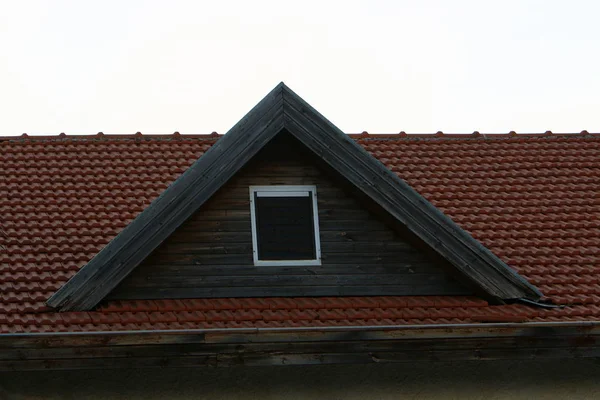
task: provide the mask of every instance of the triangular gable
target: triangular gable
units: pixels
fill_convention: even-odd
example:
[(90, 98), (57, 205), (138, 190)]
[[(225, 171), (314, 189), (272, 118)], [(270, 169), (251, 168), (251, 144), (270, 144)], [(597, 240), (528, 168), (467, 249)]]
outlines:
[(183, 174), (85, 266), (48, 300), (47, 305), (64, 310), (90, 310), (103, 299), (138, 265), (267, 144), (280, 132), (288, 132), (326, 164), (343, 177), (358, 191), (373, 201), (386, 212), (400, 225), (416, 236), (429, 248), (453, 265), (464, 278), (480, 290), (489, 300), (499, 302), (522, 298), (537, 300), (542, 296), (539, 291), (414, 190), (282, 83), (275, 88)]
[[(370, 210), (376, 206), (367, 199), (356, 197), (346, 182), (325, 166), (321, 165), (313, 154), (289, 134), (280, 134), (265, 146), (261, 151), (190, 217), (108, 295), (107, 300), (152, 299), (286, 297), (347, 296), (405, 296), (474, 295), (473, 289), (455, 280), (456, 271), (431, 256), (428, 250), (415, 247), (409, 239), (388, 225), (387, 215), (379, 215)], [(317, 261), (295, 261), (292, 265), (279, 261), (258, 265), (254, 257), (258, 256), (252, 233), (252, 199), (249, 190), (258, 186), (263, 188), (284, 187), (313, 187), (318, 194), (316, 202), (320, 256)], [(293, 233), (286, 236), (286, 254), (299, 242)], [(282, 218), (291, 218), (298, 224), (297, 214), (286, 211)]]

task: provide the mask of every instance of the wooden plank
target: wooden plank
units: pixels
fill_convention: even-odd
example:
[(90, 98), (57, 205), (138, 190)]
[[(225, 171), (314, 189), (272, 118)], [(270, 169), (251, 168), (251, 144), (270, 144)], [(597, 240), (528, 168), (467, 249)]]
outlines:
[[(222, 191), (215, 194), (214, 198), (210, 200), (207, 204), (226, 202), (235, 202), (249, 198), (249, 186), (256, 185), (271, 185), (275, 184), (292, 185), (315, 185), (320, 186), (318, 192), (319, 196), (323, 196), (329, 198), (331, 203), (340, 204), (356, 203), (347, 194), (339, 188), (330, 186), (331, 180), (325, 176), (318, 179), (308, 176), (292, 176), (290, 172), (285, 168), (280, 168), (281, 175), (276, 183), (265, 181), (258, 170), (247, 165), (242, 173), (244, 178), (244, 183), (239, 183), (236, 178), (227, 183), (227, 195)], [(261, 155), (267, 163), (273, 160)], [(292, 157), (298, 156), (297, 152), (295, 154), (291, 153), (288, 155)], [(309, 163), (309, 160), (304, 161)]]
[(356, 286), (298, 286), (288, 286), (248, 287), (239, 288), (235, 287), (205, 287), (185, 288), (177, 287), (173, 288), (165, 287), (154, 288), (130, 287), (122, 291), (117, 288), (109, 298), (114, 299), (145, 299), (168, 298), (174, 299), (195, 298), (253, 297), (303, 297), (326, 296), (393, 296), (404, 295), (408, 296), (419, 295), (467, 295), (471, 292), (458, 285), (449, 285), (441, 286), (437, 284), (431, 285), (407, 285), (369, 286), (364, 284)]
[(235, 243), (229, 242), (225, 244), (214, 245), (209, 242), (208, 243), (198, 242), (173, 242), (169, 241), (160, 248), (161, 252), (168, 253), (167, 256), (177, 257), (181, 255), (191, 254), (196, 255), (204, 255), (208, 256), (220, 254), (252, 254), (252, 245), (251, 241)]
[(237, 231), (221, 231), (217, 232), (206, 230), (194, 230), (184, 231), (180, 229), (173, 234), (169, 239), (169, 243), (183, 243), (191, 241), (202, 243), (222, 244), (225, 243), (251, 243), (251, 231), (247, 230)]
[[(587, 328), (551, 327), (526, 328), (481, 326), (481, 327), (417, 329), (402, 327), (368, 330), (339, 328), (335, 331), (281, 331), (247, 333), (243, 334), (225, 331), (203, 337), (214, 342), (197, 342), (198, 335), (192, 335), (192, 342), (186, 338), (189, 334), (176, 332), (169, 334), (143, 333), (132, 335), (115, 333), (62, 336), (0, 338), (0, 370), (112, 368), (183, 366), (280, 365), (302, 364), (394, 362), (431, 361), (596, 357), (600, 356), (599, 336)], [(81, 343), (82, 336), (89, 345), (73, 347), (74, 343)], [(426, 334), (417, 340), (410, 335), (411, 330), (419, 335)], [(141, 343), (153, 341), (155, 345), (133, 344), (137, 341)], [(55, 340), (51, 346), (46, 345), (43, 340)], [(446, 338), (435, 337), (445, 331)]]
[(600, 321), (578, 321), (576, 322), (528, 322), (524, 323), (464, 324), (374, 326), (334, 326), (324, 327), (208, 329), (136, 331), (92, 332), (66, 332), (7, 334), (0, 335), (0, 350), (18, 348), (38, 348), (43, 349), (69, 347), (150, 345), (193, 343), (228, 343), (237, 345), (249, 343), (332, 342), (348, 341), (408, 340), (430, 340), (434, 342), (457, 340), (476, 340), (480, 338), (500, 339), (505, 338), (520, 338), (525, 344), (544, 337), (562, 337), (572, 345), (584, 346), (596, 343), (600, 336)]
[[(253, 265), (252, 253), (224, 254), (225, 253), (205, 255), (190, 253), (183, 253), (176, 256), (169, 254), (155, 253), (148, 260), (149, 263), (180, 265), (188, 265), (192, 264), (197, 265), (230, 265), (234, 264), (239, 265)], [(390, 264), (395, 262), (400, 255), (396, 252), (382, 252), (378, 253), (366, 253), (358, 252), (350, 257), (344, 253), (334, 253), (322, 254), (322, 264), (346, 264), (350, 265), (373, 264)], [(422, 254), (418, 253), (405, 252), (401, 254), (401, 260), (408, 263), (417, 262), (422, 262), (424, 259)]]
[[(394, 257), (401, 257), (407, 254), (422, 254), (408, 243), (399, 241), (381, 242), (372, 242), (358, 243), (350, 241), (343, 242), (325, 242), (322, 246), (323, 252), (330, 254), (341, 253), (346, 254), (350, 252), (355, 253), (370, 254), (388, 254)], [(172, 242), (170, 241), (161, 247), (161, 251), (171, 256), (176, 256), (189, 254), (210, 256), (216, 254), (252, 254), (252, 243), (248, 241), (246, 242), (229, 242), (225, 244), (215, 245), (210, 243), (196, 242)], [(419, 256), (424, 259), (422, 255)]]
[[(188, 221), (182, 225), (180, 229), (185, 229), (186, 231), (202, 229), (202, 222), (209, 221), (222, 221), (220, 222), (237, 221), (244, 219), (250, 220), (250, 207), (248, 203), (248, 208), (240, 207), (234, 207), (230, 208), (224, 207), (208, 207), (199, 212)], [(319, 207), (318, 212), (320, 220), (332, 219), (351, 220), (357, 221), (366, 220), (373, 217), (367, 211), (359, 208), (356, 205), (352, 207)], [(174, 234), (178, 234), (177, 230)]]
[(225, 220), (227, 219), (208, 221), (203, 221), (196, 223), (194, 221), (190, 221), (181, 227), (180, 231), (182, 232), (202, 230), (202, 231), (221, 232), (251, 232), (251, 223), (249, 218), (245, 219)]
[[(417, 253), (405, 252), (400, 254), (396, 252), (387, 252), (383, 251), (379, 253), (375, 253), (359, 252), (350, 258), (346, 254), (340, 253), (331, 253), (322, 256), (325, 263), (341, 264), (346, 263), (351, 265), (362, 264), (384, 263), (389, 264), (394, 262), (400, 256), (403, 261), (408, 262), (418, 262), (424, 260), (423, 254)], [(440, 269), (440, 274), (442, 274)]]
[[(193, 218), (189, 223), (193, 223), (197, 219), (202, 219), (202, 215), (215, 213), (223, 213), (223, 211), (236, 211), (236, 214), (241, 214), (241, 211), (250, 211), (250, 200), (247, 192), (243, 197), (231, 197), (229, 196), (221, 201), (216, 200), (206, 204), (210, 206), (210, 212), (203, 213), (199, 214), (197, 218)], [(353, 216), (365, 215), (364, 211), (357, 210), (357, 205), (356, 201), (350, 198), (341, 198), (330, 197), (325, 193), (318, 193), (318, 205), (320, 209), (330, 209), (326, 212), (330, 214), (335, 210), (338, 210), (342, 213), (349, 214)], [(300, 184), (282, 180), (280, 184)], [(313, 181), (307, 180), (301, 184), (314, 184)], [(354, 213), (350, 213), (349, 210), (354, 210)], [(231, 193), (227, 191), (228, 196)]]
[[(246, 219), (223, 219), (204, 221), (190, 221), (180, 228), (184, 232), (203, 230), (217, 232), (228, 232), (251, 231), (250, 218)], [(334, 231), (337, 232), (349, 230), (356, 230), (359, 225), (365, 230), (382, 230), (384, 228), (381, 222), (372, 220), (339, 220), (325, 219), (320, 222), (320, 232)]]
[(139, 277), (150, 276), (166, 276), (173, 275), (194, 277), (195, 276), (222, 276), (255, 275), (296, 275), (300, 273), (314, 275), (365, 274), (430, 274), (439, 275), (439, 270), (431, 266), (429, 262), (420, 262), (411, 263), (399, 261), (388, 264), (361, 264), (357, 265), (347, 264), (333, 264), (310, 266), (267, 266), (241, 265), (193, 265), (159, 264), (146, 266), (145, 275), (135, 275)]
[(200, 265), (206, 264), (209, 265), (230, 265), (234, 264), (239, 265), (253, 265), (252, 253), (242, 254), (213, 254), (206, 256), (188, 253), (180, 254), (175, 257), (171, 254), (156, 253), (150, 257), (149, 262), (162, 264), (167, 263), (174, 265), (191, 265), (189, 264)]
[[(528, 349), (534, 345), (538, 349), (573, 349), (574, 345), (568, 337), (549, 337), (531, 338), (526, 341), (518, 337), (435, 340), (400, 340), (396, 339), (363, 341), (342, 340), (338, 341), (269, 342), (249, 343), (235, 346), (231, 343), (178, 343), (151, 345), (105, 346), (37, 348), (16, 348), (4, 350), (0, 355), (0, 361), (21, 360), (96, 358), (160, 357), (197, 356), (208, 356), (235, 352), (247, 355), (292, 352), (300, 354), (305, 353), (371, 353), (416, 352), (462, 350), (474, 351), (485, 348), (509, 351)], [(580, 347), (587, 349), (598, 345), (597, 338), (592, 338)]]
[(234, 210), (238, 211), (249, 210), (250, 204), (250, 200), (247, 194), (244, 198), (229, 198), (225, 200), (217, 202), (211, 202), (211, 208), (215, 210)]
[(215, 276), (203, 275), (199, 276), (187, 275), (182, 280), (180, 275), (152, 275), (145, 277), (138, 277), (129, 281), (130, 285), (140, 288), (154, 288), (169, 287), (192, 288), (203, 286), (208, 287), (246, 287), (287, 286), (323, 286), (346, 285), (360, 286), (360, 284), (378, 286), (421, 285), (426, 286), (447, 284), (448, 280), (445, 276), (437, 274), (375, 274), (371, 276), (343, 274), (313, 275), (307, 273), (294, 275), (289, 274), (281, 275), (251, 275), (247, 274), (236, 276)]
[[(169, 243), (186, 243), (191, 241), (202, 243), (242, 243), (251, 241), (251, 231), (212, 231), (204, 230), (200, 231), (194, 230), (177, 230), (169, 239)], [(347, 242), (354, 243), (370, 243), (375, 242), (377, 243), (390, 241), (396, 238), (396, 234), (388, 229), (383, 230), (367, 231), (358, 230), (320, 231), (320, 239), (322, 244), (327, 242), (338, 243), (343, 243)]]
[(597, 358), (600, 354), (599, 350), (595, 348), (557, 349), (528, 349), (517, 352), (500, 349), (465, 350), (425, 352), (408, 351), (404, 352), (360, 353), (308, 353), (304, 354), (290, 353), (245, 354), (231, 353), (222, 355), (202, 356), (116, 358), (59, 359), (53, 360), (20, 360), (0, 362), (0, 371), (24, 371), (89, 369), (94, 370), (101, 370), (109, 368), (164, 368), (168, 367), (179, 368), (201, 367), (262, 366), (311, 365), (346, 364), (389, 363), (402, 363), (422, 361), (493, 360), (513, 360), (584, 358)]

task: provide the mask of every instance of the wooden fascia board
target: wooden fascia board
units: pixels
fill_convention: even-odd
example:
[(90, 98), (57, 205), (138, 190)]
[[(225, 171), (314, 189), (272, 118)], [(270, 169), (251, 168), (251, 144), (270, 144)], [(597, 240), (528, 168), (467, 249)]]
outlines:
[(49, 306), (65, 311), (79, 311), (93, 308), (157, 247), (170, 235), (279, 132), (283, 129), (283, 93), (281, 83), (259, 103), (223, 137), (219, 140), (183, 174), (174, 182), (121, 232), (47, 301)]
[(75, 333), (52, 333), (0, 335), (0, 370), (116, 368), (131, 367), (265, 365), (392, 362), (430, 361), (588, 357), (600, 357), (600, 331), (597, 323), (524, 323), (410, 326), (299, 328), (219, 329), (207, 330)]
[(495, 300), (508, 300), (520, 298), (539, 299), (542, 295), (537, 289), (435, 207), (386, 167), (288, 88), (284, 86), (284, 112), (286, 129), (295, 137), (319, 157), (426, 243), (431, 248), (451, 263), (463, 275)]
[(49, 306), (63, 310), (88, 310), (94, 307), (155, 249), (272, 139), (280, 132), (285, 129), (420, 238), (493, 299), (506, 300), (520, 298), (538, 299), (541, 295), (536, 289), (389, 170), (282, 83), (274, 89), (167, 189), (143, 212), (47, 301)]

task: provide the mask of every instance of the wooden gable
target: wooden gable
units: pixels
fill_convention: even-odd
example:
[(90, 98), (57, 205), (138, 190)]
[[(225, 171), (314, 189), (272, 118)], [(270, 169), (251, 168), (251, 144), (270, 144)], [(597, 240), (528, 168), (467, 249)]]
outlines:
[[(313, 156), (290, 135), (281, 135), (267, 146), (180, 227), (144, 261), (108, 296), (112, 299), (202, 298), (213, 297), (381, 295), (448, 295), (471, 294), (471, 290), (460, 284), (440, 267), (424, 250), (415, 248), (405, 237), (388, 226), (383, 219), (364, 208), (364, 202), (356, 198), (336, 175), (323, 166), (318, 167)], [(320, 239), (322, 258), (322, 265), (254, 265), (249, 190), (251, 185), (315, 185), (317, 189)]]
[(90, 310), (106, 297), (139, 265), (212, 197), (268, 144), (279, 136), (289, 134), (313, 155), (318, 162), (342, 177), (356, 196), (374, 205), (373, 209), (388, 219), (388, 224), (398, 231), (407, 233), (436, 257), (452, 267), (456, 274), (490, 302), (499, 303), (521, 299), (537, 300), (542, 296), (541, 292), (481, 244), (320, 114), (282, 83), (275, 88), (168, 188), (145, 210), (47, 301), (47, 305), (63, 311), (76, 310)]

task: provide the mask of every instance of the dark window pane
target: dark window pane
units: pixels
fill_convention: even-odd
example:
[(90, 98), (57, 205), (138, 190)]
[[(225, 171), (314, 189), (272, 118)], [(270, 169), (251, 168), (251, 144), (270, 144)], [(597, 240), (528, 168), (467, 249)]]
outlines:
[(303, 260), (316, 258), (312, 203), (312, 196), (300, 197), (261, 197), (255, 196), (258, 255), (258, 260)]

